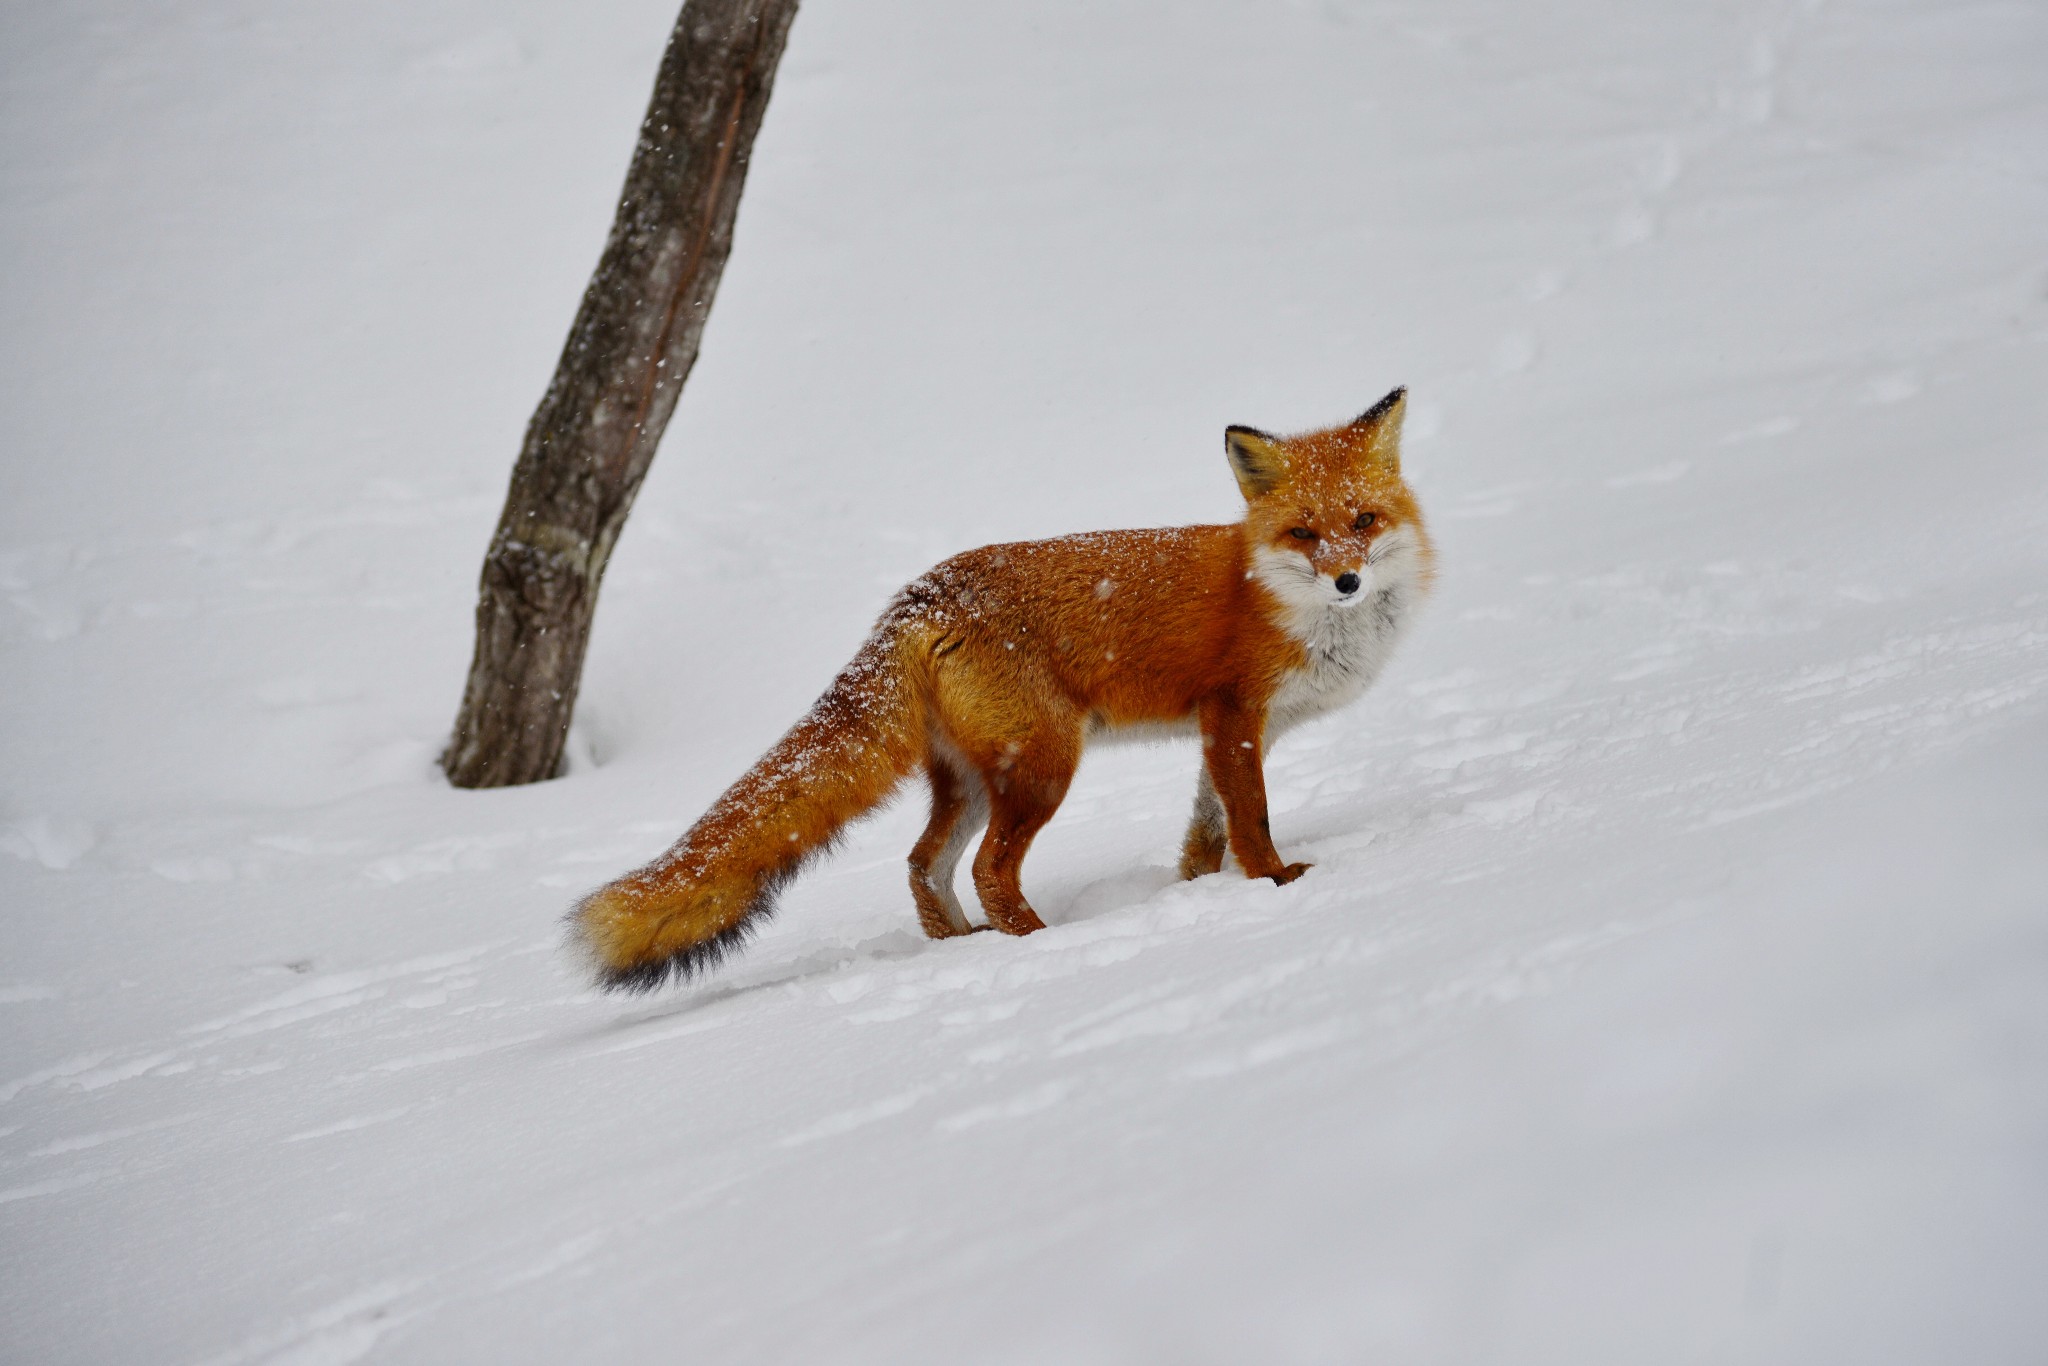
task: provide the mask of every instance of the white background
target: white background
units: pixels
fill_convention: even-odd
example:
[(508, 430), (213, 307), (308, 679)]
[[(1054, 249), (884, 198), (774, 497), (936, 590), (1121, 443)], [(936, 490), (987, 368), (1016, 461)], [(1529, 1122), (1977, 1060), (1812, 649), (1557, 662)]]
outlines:
[[(2048, 17), (2038, 5), (1930, 0), (1661, 4), (808, 1), (793, 30), (699, 364), (607, 578), (567, 779), (525, 790), (457, 793), (433, 769), (467, 665), (474, 580), (518, 442), (596, 258), (674, 8), (666, 1), (361, 0), (341, 6), (103, 0), (0, 9), (0, 1356), (26, 1362), (2024, 1362), (2048, 1343), (2048, 452)], [(761, 940), (712, 982), (637, 1001), (588, 994), (558, 949), (568, 901), (664, 846), (816, 696), (896, 585), (949, 552), (996, 539), (1234, 517), (1222, 426), (1298, 430), (1347, 418), (1398, 382), (1412, 386), (1408, 465), (1441, 547), (1441, 588), (1394, 668), (1364, 703), (1284, 741), (1269, 764), (1279, 848), (1317, 867), (1295, 886), (1171, 878), (1196, 755), (1177, 747), (1095, 755), (1024, 872), (1048, 932), (930, 944), (917, 935), (901, 864), (920, 819), (915, 790), (795, 889)]]

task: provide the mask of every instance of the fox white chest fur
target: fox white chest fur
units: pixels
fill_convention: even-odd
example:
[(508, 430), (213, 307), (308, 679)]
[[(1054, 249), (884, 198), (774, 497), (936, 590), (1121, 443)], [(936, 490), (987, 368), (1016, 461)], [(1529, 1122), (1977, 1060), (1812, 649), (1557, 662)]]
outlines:
[(1388, 662), (1422, 595), (1424, 563), (1417, 537), (1405, 527), (1382, 537), (1360, 572), (1361, 588), (1343, 596), (1299, 554), (1262, 548), (1255, 553), (1253, 573), (1281, 604), (1283, 628), (1301, 643), (1308, 656), (1304, 664), (1287, 675), (1268, 706), (1268, 741), (1289, 728), (1354, 702), (1375, 680)]

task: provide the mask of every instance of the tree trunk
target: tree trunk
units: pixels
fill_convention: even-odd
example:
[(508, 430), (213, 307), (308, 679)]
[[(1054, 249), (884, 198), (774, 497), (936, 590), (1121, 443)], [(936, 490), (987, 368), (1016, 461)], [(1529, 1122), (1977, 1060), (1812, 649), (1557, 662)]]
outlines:
[(441, 766), (457, 787), (495, 787), (545, 780), (559, 771), (604, 568), (691, 367), (727, 256), (750, 151), (798, 0), (687, 0), (668, 43), (607, 245), (581, 305), (551, 382), (530, 422), (481, 576), (475, 651), (459, 716)]

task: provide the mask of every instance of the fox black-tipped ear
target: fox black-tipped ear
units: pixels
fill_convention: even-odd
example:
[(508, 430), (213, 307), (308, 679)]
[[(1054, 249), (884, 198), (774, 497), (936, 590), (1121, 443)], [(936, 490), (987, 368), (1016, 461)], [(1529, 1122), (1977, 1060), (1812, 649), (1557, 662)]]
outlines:
[(1405, 407), (1406, 386), (1397, 386), (1351, 423), (1352, 427), (1365, 427), (1372, 426), (1391, 416), (1397, 426), (1401, 415), (1400, 410)]
[(1248, 502), (1264, 496), (1279, 484), (1285, 473), (1285, 457), (1274, 438), (1253, 428), (1242, 426), (1229, 426), (1225, 432), (1226, 449), (1241, 492)]
[(1347, 430), (1352, 437), (1353, 444), (1362, 456), (1383, 466), (1392, 473), (1398, 474), (1400, 466), (1400, 441), (1402, 422), (1405, 415), (1406, 387), (1395, 388), (1352, 422)]

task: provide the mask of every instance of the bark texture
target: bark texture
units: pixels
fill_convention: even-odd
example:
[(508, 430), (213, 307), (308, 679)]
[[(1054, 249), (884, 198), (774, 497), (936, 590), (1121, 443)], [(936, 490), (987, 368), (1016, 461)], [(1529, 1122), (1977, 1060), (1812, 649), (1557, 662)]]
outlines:
[(496, 787), (544, 780), (559, 772), (604, 568), (698, 352), (704, 326), (728, 253), (751, 146), (762, 119), (798, 0), (687, 0), (668, 43), (607, 246), (581, 304), (551, 383), (530, 422), (481, 576), (475, 650), (459, 717), (441, 764), (452, 783), (464, 787)]

